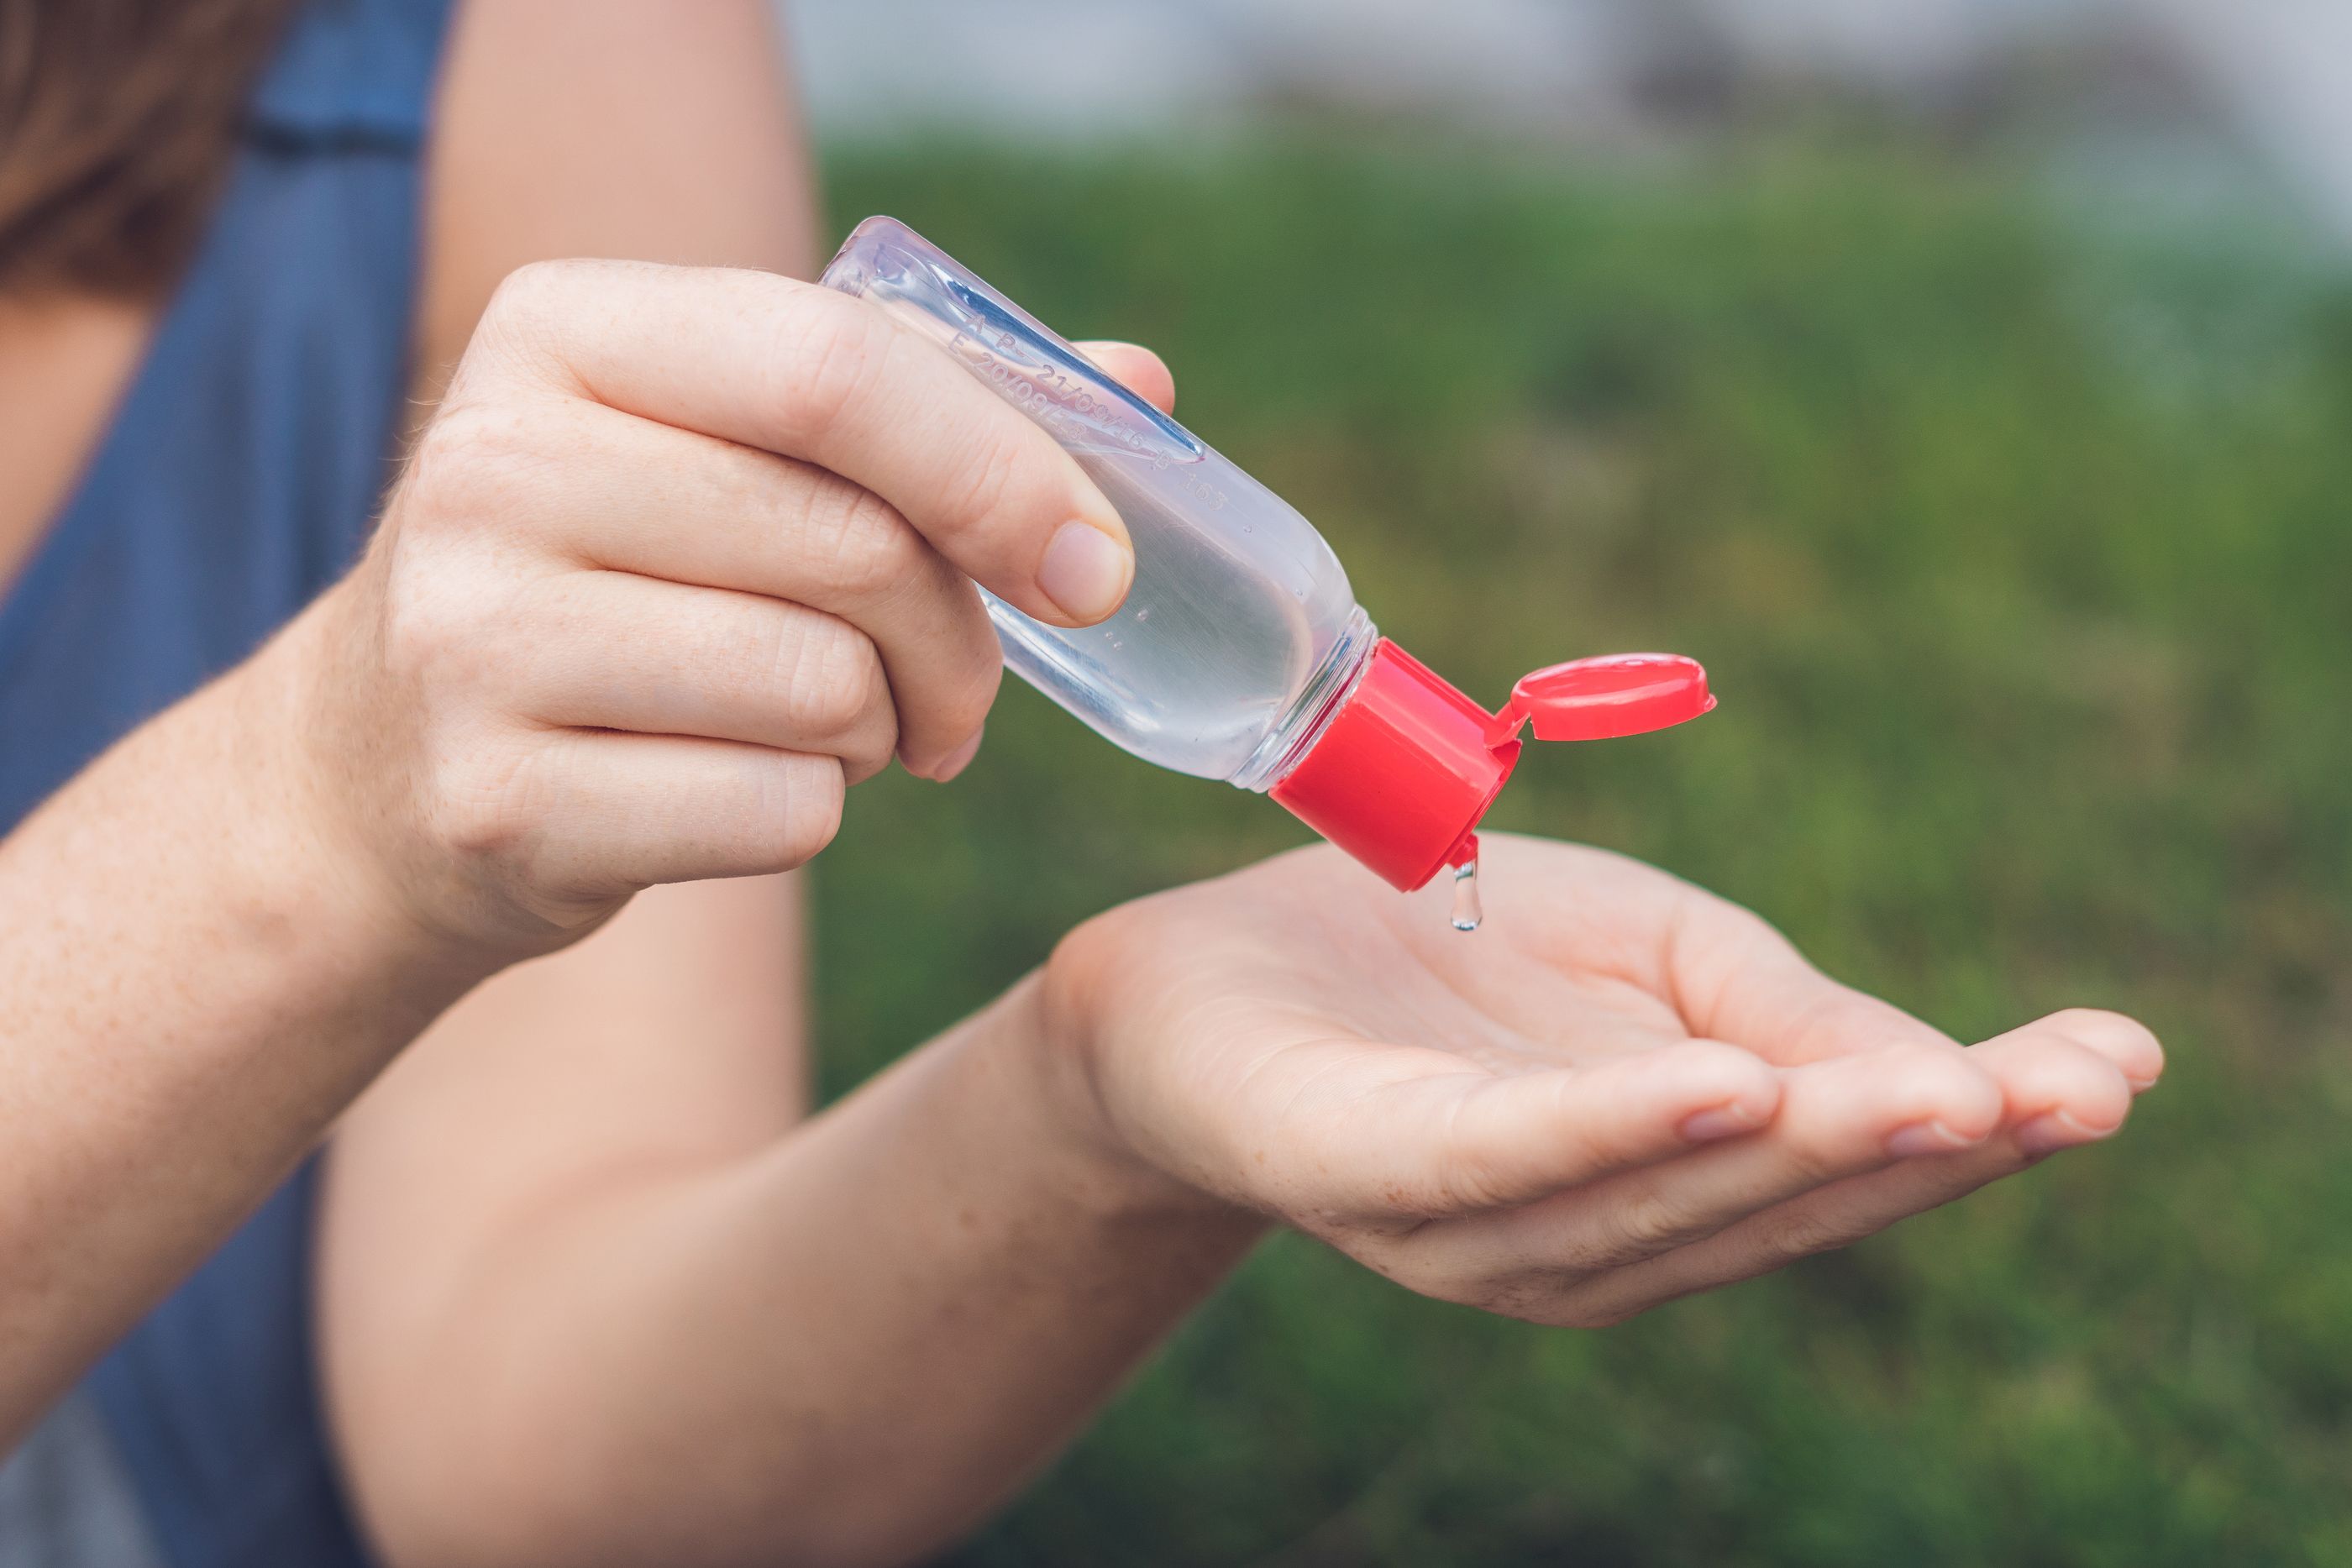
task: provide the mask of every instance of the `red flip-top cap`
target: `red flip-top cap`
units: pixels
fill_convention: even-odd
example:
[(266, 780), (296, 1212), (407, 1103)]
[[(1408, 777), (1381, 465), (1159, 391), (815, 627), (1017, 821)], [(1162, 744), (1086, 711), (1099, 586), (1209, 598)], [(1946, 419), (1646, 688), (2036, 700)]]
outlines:
[(1409, 892), (1426, 883), (1444, 865), (1463, 863), (1474, 852), (1475, 830), (1520, 757), (1519, 729), (1532, 718), (1538, 739), (1592, 739), (1643, 733), (1695, 718), (1715, 706), (1701, 666), (1675, 654), (1618, 654), (1552, 666), (1521, 679), (1501, 714), (1491, 714), (1390, 641), (1381, 638), (1364, 674), (1305, 758), (1270, 791), (1275, 800), (1396, 887)]

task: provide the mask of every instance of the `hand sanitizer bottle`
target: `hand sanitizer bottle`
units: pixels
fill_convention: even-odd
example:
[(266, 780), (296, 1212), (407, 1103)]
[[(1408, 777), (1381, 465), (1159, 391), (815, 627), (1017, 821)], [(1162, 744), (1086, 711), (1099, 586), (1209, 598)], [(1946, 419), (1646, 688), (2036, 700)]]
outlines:
[(1094, 366), (1060, 338), (900, 222), (877, 215), (857, 226), (821, 279), (911, 324), (1051, 434), (1076, 459), (1126, 520), (1137, 559), (1131, 592), (1110, 620), (1078, 631), (1048, 626), (986, 596), (1009, 668), (1115, 744), (1161, 767), (1266, 793), (1399, 889), (1417, 889), (1449, 864), (1464, 874), (1475, 865), (1475, 828), (1517, 763), (1524, 724), (1540, 739), (1588, 739), (1641, 733), (1693, 718), (1714, 706), (1701, 667), (1674, 655), (1621, 654), (1554, 666), (1525, 677), (1499, 714), (1490, 713), (1375, 632), (1330, 547), (1302, 516), (1215, 451)]

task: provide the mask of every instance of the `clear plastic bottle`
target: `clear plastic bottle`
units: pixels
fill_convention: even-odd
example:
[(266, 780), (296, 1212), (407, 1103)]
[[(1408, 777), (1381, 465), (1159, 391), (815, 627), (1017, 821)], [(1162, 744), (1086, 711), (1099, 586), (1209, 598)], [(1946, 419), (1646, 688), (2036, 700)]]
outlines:
[(1113, 617), (1089, 629), (1053, 628), (985, 595), (1010, 669), (1117, 745), (1161, 767), (1267, 793), (1401, 888), (1421, 886), (1442, 866), (1475, 863), (1475, 825), (1517, 761), (1518, 727), (1532, 716), (1538, 738), (1591, 738), (1678, 722), (1713, 706), (1697, 665), (1664, 655), (1627, 655), (1555, 667), (1524, 680), (1501, 715), (1490, 714), (1377, 634), (1330, 547), (1295, 508), (1088, 361), (1062, 339), (902, 223), (878, 215), (859, 224), (822, 277), (825, 285), (868, 300), (924, 334), (1051, 434), (1076, 458), (1125, 519), (1137, 556), (1131, 592)]
[(1076, 631), (1044, 625), (988, 595), (1009, 668), (1116, 744), (1160, 766), (1255, 789), (1267, 789), (1312, 721), (1370, 653), (1377, 632), (1355, 601), (1342, 565), (1312, 525), (1275, 494), (1079, 355), (1071, 346), (896, 219), (874, 216), (859, 225), (822, 277), (826, 285), (869, 299), (920, 329), (1047, 430), (1074, 455), (1125, 519), (1137, 556), (1133, 587), (1123, 607), (1107, 622)]

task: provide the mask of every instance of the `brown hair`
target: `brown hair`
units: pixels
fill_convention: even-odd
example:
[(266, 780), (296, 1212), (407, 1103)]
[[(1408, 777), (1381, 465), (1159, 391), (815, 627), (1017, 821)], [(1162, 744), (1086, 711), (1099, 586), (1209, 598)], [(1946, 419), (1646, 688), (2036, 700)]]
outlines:
[(0, 0), (0, 292), (84, 291), (142, 298), (168, 287), (195, 246), (235, 149), (246, 99), (292, 8), (293, 0)]

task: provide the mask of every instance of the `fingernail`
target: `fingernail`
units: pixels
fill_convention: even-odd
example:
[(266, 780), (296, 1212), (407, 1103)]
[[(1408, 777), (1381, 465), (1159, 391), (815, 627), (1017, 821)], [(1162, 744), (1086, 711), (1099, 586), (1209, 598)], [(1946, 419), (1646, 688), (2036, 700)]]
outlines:
[(1981, 1138), (1970, 1138), (1958, 1133), (1938, 1120), (1928, 1120), (1908, 1124), (1896, 1130), (1885, 1139), (1884, 1146), (1888, 1155), (1900, 1158), (1952, 1152), (1970, 1147), (1981, 1142)]
[(1037, 586), (1071, 619), (1089, 625), (1109, 615), (1124, 598), (1132, 574), (1133, 561), (1129, 552), (1108, 534), (1086, 522), (1074, 520), (1062, 525), (1050, 541), (1037, 570)]
[(2041, 1114), (2021, 1124), (2013, 1134), (2021, 1149), (2031, 1155), (2042, 1155), (2108, 1137), (2116, 1129), (2095, 1130), (2063, 1110), (2053, 1110)]
[(1760, 1124), (1759, 1120), (1736, 1103), (1696, 1113), (1685, 1119), (1678, 1127), (1678, 1134), (1686, 1142), (1696, 1144), (1728, 1138), (1754, 1131)]
[(930, 776), (936, 782), (946, 783), (958, 776), (974, 758), (982, 742), (984, 731), (978, 731), (934, 768)]

